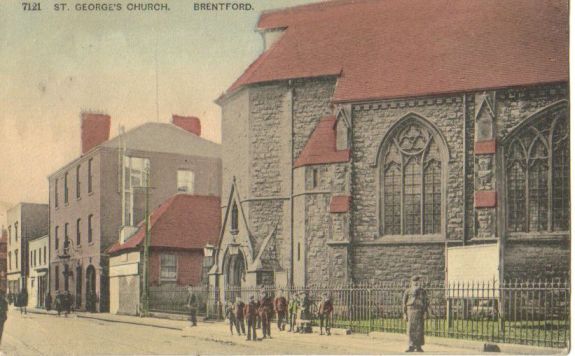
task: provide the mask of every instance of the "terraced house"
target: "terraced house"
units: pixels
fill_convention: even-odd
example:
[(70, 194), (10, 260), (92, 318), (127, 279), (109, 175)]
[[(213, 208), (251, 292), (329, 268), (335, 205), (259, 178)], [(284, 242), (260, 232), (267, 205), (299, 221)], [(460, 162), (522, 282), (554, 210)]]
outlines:
[(437, 281), (566, 277), (569, 273), (569, 200), (568, 3), (564, 1), (433, 0), (420, 2), (360, 0), (325, 2), (262, 13), (257, 26), (264, 43), (263, 52), (217, 101), (222, 110), (223, 153), (222, 229), (210, 277), (212, 284), (235, 286), (366, 282), (406, 280), (415, 273)]

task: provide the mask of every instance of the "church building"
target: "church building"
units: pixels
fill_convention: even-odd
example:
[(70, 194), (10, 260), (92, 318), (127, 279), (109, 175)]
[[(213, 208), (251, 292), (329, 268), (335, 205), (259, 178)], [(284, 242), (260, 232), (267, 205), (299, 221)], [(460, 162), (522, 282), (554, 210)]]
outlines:
[(570, 197), (568, 59), (568, 1), (556, 0), (535, 1), (511, 0), (436, 0), (409, 2), (402, 0), (352, 0), (324, 2), (262, 13), (256, 26), (264, 42), (264, 51), (217, 101), (222, 111), (222, 225), (209, 283), (222, 287), (267, 285), (286, 286), (402, 281), (417, 273), (430, 281), (533, 279), (568, 278), (570, 265)]

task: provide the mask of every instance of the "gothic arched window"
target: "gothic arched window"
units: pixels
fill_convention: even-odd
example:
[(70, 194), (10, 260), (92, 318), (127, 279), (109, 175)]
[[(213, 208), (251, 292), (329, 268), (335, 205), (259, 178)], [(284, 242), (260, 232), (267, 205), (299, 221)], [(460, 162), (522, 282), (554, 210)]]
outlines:
[(569, 204), (569, 133), (567, 113), (565, 107), (558, 110), (550, 110), (539, 115), (513, 133), (506, 145), (505, 165), (507, 197), (507, 222), (508, 230), (512, 232), (535, 232), (568, 231), (570, 211)]
[(237, 233), (238, 229), (238, 208), (236, 202), (234, 202), (232, 206), (231, 215), (231, 229), (232, 233)]
[(380, 230), (383, 235), (406, 235), (437, 234), (441, 233), (442, 202), (443, 198), (442, 189), (442, 171), (445, 165), (443, 151), (439, 148), (444, 146), (436, 132), (421, 120), (414, 117), (406, 118), (399, 126), (394, 128), (382, 146), (380, 166)]

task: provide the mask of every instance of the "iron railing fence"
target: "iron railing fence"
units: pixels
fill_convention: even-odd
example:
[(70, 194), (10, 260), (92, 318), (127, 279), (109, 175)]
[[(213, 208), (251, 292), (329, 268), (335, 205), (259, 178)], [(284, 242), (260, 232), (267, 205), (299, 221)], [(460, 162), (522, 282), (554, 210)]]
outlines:
[[(429, 301), (428, 316), (426, 320), (426, 334), (432, 336), (522, 344), (560, 348), (567, 347), (570, 333), (570, 286), (568, 282), (558, 281), (488, 281), (490, 282), (424, 283)], [(303, 291), (309, 300), (312, 323), (317, 324), (317, 313), (320, 301), (327, 294), (332, 300), (334, 307), (332, 326), (351, 330), (358, 333), (384, 332), (405, 333), (407, 324), (403, 316), (402, 298), (409, 282), (348, 285), (318, 285), (303, 287), (223, 288), (193, 287), (199, 301), (198, 314), (213, 319), (222, 319), (225, 304), (241, 298), (246, 304), (252, 294), (257, 301), (263, 288), (273, 297), (281, 293), (289, 300)], [(188, 293), (186, 287), (161, 287), (150, 289), (150, 310), (178, 313), (188, 313), (186, 304)]]

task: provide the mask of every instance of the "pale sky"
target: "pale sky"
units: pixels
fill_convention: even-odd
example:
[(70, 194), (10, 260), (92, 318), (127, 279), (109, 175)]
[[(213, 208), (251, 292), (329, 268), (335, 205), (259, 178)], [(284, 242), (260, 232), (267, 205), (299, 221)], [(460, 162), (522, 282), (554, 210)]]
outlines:
[[(22, 10), (21, 1), (1, 0), (0, 5), (0, 226), (3, 218), (2, 205), (20, 202), (48, 202), (48, 175), (80, 155), (80, 111), (85, 110), (104, 112), (112, 116), (112, 137), (117, 134), (119, 124), (129, 129), (148, 121), (156, 121), (156, 52), (158, 68), (159, 122), (169, 122), (172, 114), (199, 116), (202, 122), (202, 136), (220, 143), (220, 108), (213, 102), (262, 51), (262, 38), (254, 30), (259, 15), (262, 10), (319, 1), (315, 0), (249, 0), (255, 11), (193, 11), (193, 4), (200, 1), (183, 0), (169, 1), (170, 12), (103, 12), (53, 11), (55, 1), (41, 0), (42, 12), (27, 12)], [(101, 3), (123, 3), (126, 9), (127, 1), (97, 1)], [(69, 7), (84, 1), (69, 1)]]

